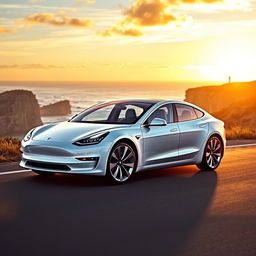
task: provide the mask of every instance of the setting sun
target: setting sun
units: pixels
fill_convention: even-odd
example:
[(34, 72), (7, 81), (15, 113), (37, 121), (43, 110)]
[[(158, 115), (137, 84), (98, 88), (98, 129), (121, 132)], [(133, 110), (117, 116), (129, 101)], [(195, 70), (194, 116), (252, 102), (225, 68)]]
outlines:
[(213, 61), (212, 64), (204, 68), (203, 72), (205, 76), (212, 80), (217, 80), (219, 79), (225, 81), (229, 76), (236, 81), (247, 81), (255, 79), (255, 72), (256, 60), (253, 54), (255, 51), (255, 46), (253, 42), (248, 40), (240, 39), (234, 40), (236, 41), (230, 40), (225, 42), (220, 45), (216, 45), (216, 50), (211, 53), (213, 56), (211, 57)]

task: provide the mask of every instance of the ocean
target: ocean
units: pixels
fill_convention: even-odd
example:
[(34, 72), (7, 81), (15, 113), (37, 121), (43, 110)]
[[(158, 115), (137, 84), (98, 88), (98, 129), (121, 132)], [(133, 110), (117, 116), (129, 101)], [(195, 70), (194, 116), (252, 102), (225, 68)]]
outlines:
[[(72, 115), (76, 114), (88, 107), (97, 103), (106, 101), (122, 99), (160, 99), (167, 100), (165, 99), (183, 100), (185, 97), (185, 90), (190, 87), (201, 86), (207, 84), (207, 82), (181, 82), (159, 83), (113, 83), (65, 82), (0, 82), (0, 93), (8, 90), (23, 89), (32, 91), (35, 95), (40, 106), (42, 106), (63, 100), (69, 100), (72, 108)], [(49, 123), (67, 120), (71, 117), (69, 116), (56, 116), (52, 117), (42, 117), (43, 123)]]

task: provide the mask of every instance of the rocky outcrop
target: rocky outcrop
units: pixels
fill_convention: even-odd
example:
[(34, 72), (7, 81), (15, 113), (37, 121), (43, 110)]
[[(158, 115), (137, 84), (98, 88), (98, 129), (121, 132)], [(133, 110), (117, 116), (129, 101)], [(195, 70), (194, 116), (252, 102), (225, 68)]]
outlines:
[(221, 111), (214, 113), (212, 113), (212, 115), (224, 121), (226, 126), (224, 127), (229, 128), (233, 126), (237, 126), (245, 128), (255, 129), (256, 125), (256, 97), (253, 97), (247, 100), (244, 100), (233, 103), (228, 107), (221, 110)]
[(220, 111), (225, 108), (229, 107), (232, 104), (239, 101), (248, 100), (256, 96), (256, 81), (251, 82), (247, 82), (235, 83), (225, 84), (221, 86), (207, 86), (195, 88), (188, 89), (186, 92), (186, 96), (185, 101), (195, 104), (201, 107), (210, 113), (214, 113)]
[(67, 100), (63, 100), (58, 102), (44, 106), (43, 105), (40, 109), (41, 116), (63, 116), (71, 114), (71, 106), (69, 101)]
[(42, 125), (39, 106), (37, 100), (35, 96), (31, 91), (23, 90), (14, 90), (10, 91), (7, 91), (0, 94), (0, 136), (9, 135), (22, 135), (32, 128), (37, 126)]
[(221, 86), (208, 86), (189, 89), (186, 92), (186, 98), (185, 100), (201, 107), (210, 113), (214, 116), (224, 121), (226, 127), (238, 126), (243, 127), (255, 129), (256, 125), (256, 81), (251, 82), (246, 82), (225, 84)]

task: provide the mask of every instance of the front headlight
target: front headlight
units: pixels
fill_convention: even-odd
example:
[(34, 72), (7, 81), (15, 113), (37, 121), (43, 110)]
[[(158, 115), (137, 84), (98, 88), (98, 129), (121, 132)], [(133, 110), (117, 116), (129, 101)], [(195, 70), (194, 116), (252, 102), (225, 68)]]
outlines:
[(35, 129), (35, 128), (31, 130), (25, 135), (25, 137), (23, 139), (24, 142), (26, 142), (31, 139), (33, 132)]
[(100, 143), (109, 133), (110, 132), (103, 132), (101, 133), (93, 134), (93, 135), (86, 137), (77, 141), (72, 144), (74, 144), (78, 146), (81, 146), (92, 145)]

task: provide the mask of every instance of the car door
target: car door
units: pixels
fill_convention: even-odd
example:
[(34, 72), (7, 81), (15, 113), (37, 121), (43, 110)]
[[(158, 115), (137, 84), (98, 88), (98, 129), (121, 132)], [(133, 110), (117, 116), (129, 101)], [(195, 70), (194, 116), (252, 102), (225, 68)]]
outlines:
[(179, 160), (192, 160), (204, 145), (204, 143), (207, 137), (208, 131), (208, 124), (207, 119), (203, 117), (205, 113), (189, 105), (180, 103), (176, 104), (175, 102), (175, 109), (180, 133), (179, 150)]
[(144, 153), (143, 158), (144, 166), (160, 164), (166, 163), (177, 160), (178, 156), (179, 135), (179, 131), (177, 123), (174, 123), (174, 113), (173, 109), (172, 104), (166, 104), (161, 106), (153, 112), (145, 122), (147, 124), (155, 118), (165, 119), (167, 123), (165, 126), (154, 126), (142, 125), (143, 145)]

